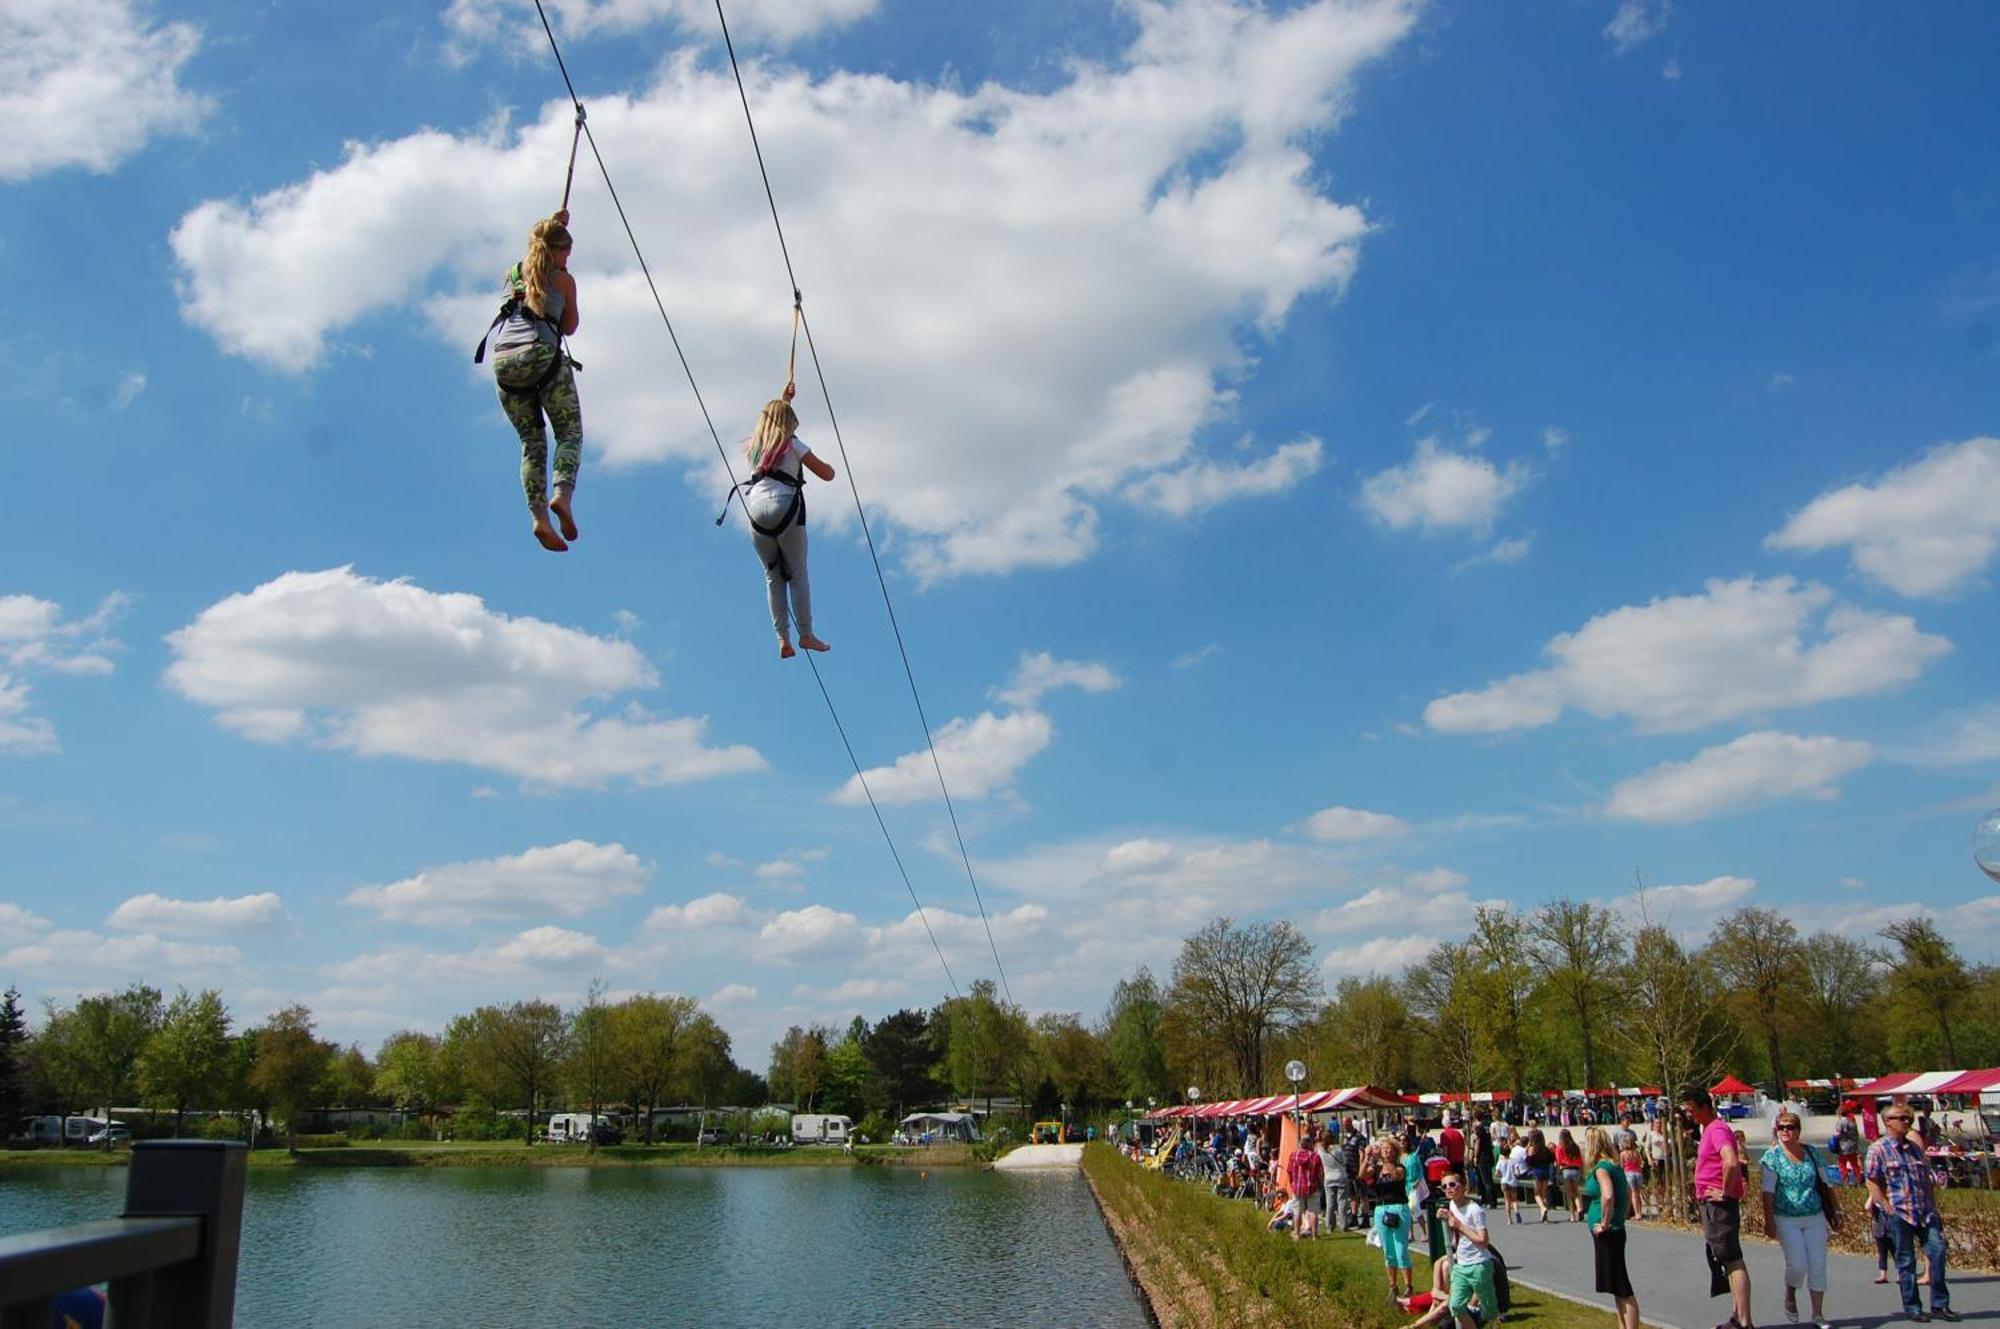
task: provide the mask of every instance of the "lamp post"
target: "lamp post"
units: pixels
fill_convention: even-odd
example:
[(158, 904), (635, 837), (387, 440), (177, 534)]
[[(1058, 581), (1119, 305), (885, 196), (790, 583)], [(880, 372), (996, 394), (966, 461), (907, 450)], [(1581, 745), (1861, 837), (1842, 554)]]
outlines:
[(1299, 1086), (1306, 1077), (1307, 1069), (1302, 1060), (1293, 1059), (1287, 1063), (1284, 1069), (1287, 1079), (1292, 1083), (1294, 1102), (1292, 1110), (1294, 1116), (1298, 1116), (1298, 1106), (1301, 1098)]

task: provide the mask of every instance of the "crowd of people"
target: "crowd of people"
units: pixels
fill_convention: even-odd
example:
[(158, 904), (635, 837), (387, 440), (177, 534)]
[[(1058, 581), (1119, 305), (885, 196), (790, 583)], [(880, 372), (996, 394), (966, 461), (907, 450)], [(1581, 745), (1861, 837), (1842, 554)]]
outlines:
[[(1424, 1325), (1448, 1321), (1464, 1329), (1498, 1320), (1507, 1310), (1506, 1264), (1495, 1248), (1488, 1214), (1508, 1224), (1557, 1221), (1585, 1224), (1591, 1233), (1596, 1291), (1613, 1299), (1621, 1329), (1638, 1329), (1640, 1311), (1626, 1261), (1627, 1225), (1687, 1209), (1667, 1202), (1670, 1133), (1678, 1122), (1691, 1172), (1681, 1196), (1698, 1216), (1712, 1297), (1728, 1296), (1732, 1313), (1716, 1329), (1754, 1329), (1751, 1280), (1742, 1252), (1743, 1202), (1750, 1185), (1751, 1157), (1744, 1133), (1718, 1114), (1709, 1092), (1693, 1087), (1680, 1094), (1676, 1111), (1651, 1101), (1601, 1125), (1586, 1107), (1536, 1122), (1484, 1111), (1468, 1119), (1447, 1115), (1435, 1133), (1406, 1118), (1398, 1126), (1357, 1116), (1302, 1125), (1296, 1148), (1282, 1157), (1280, 1118), (1204, 1122), (1173, 1140), (1166, 1166), (1231, 1179), (1231, 1192), (1265, 1197), (1273, 1207), (1269, 1228), (1302, 1240), (1361, 1230), (1382, 1255), (1387, 1295)], [(1787, 1320), (1830, 1329), (1826, 1307), (1829, 1238), (1841, 1222), (1836, 1184), (1862, 1184), (1877, 1255), (1876, 1283), (1886, 1283), (1893, 1264), (1905, 1317), (1917, 1323), (1960, 1320), (1950, 1306), (1943, 1228), (1922, 1129), (1929, 1116), (1898, 1100), (1880, 1112), (1848, 1103), (1825, 1152), (1805, 1138), (1804, 1118), (1787, 1104), (1775, 1113), (1772, 1145), (1756, 1160), (1761, 1231), (1784, 1251), (1783, 1309)], [(1428, 1288), (1417, 1290), (1412, 1241), (1421, 1240), (1433, 1259)], [(1930, 1289), (1926, 1310), (1919, 1283)]]

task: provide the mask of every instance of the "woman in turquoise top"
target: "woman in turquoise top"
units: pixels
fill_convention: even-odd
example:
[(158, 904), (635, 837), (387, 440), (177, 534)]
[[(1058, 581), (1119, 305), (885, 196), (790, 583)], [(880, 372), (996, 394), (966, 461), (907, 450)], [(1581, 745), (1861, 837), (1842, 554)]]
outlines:
[(1824, 1310), (1829, 1226), (1821, 1205), (1819, 1190), (1824, 1171), (1817, 1151), (1804, 1142), (1800, 1117), (1786, 1110), (1775, 1117), (1774, 1130), (1778, 1143), (1760, 1159), (1761, 1197), (1766, 1235), (1781, 1243), (1785, 1260), (1785, 1308), (1790, 1319), (1798, 1319), (1797, 1290), (1802, 1284), (1810, 1290), (1813, 1323), (1821, 1329), (1829, 1329)]
[(1585, 1132), (1584, 1179), (1579, 1196), (1586, 1202), (1585, 1221), (1590, 1225), (1595, 1255), (1596, 1291), (1614, 1297), (1620, 1329), (1640, 1329), (1639, 1308), (1626, 1263), (1626, 1221), (1630, 1214), (1631, 1200), (1628, 1184), (1609, 1129), (1594, 1125)]

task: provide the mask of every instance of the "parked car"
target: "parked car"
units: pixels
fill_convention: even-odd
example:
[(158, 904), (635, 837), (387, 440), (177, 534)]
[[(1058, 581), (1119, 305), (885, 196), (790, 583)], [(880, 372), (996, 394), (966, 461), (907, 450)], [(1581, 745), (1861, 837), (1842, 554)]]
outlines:
[(1038, 1121), (1033, 1124), (1029, 1139), (1030, 1144), (1049, 1144), (1061, 1142), (1062, 1124), (1058, 1121)]
[(704, 1146), (728, 1144), (728, 1132), (722, 1127), (716, 1126), (704, 1127), (698, 1132), (697, 1143)]
[(109, 1123), (89, 1136), (86, 1143), (97, 1145), (113, 1145), (130, 1144), (132, 1136), (128, 1126), (124, 1123), (115, 1121)]
[(1081, 1124), (1071, 1123), (1064, 1126), (1062, 1130), (1062, 1143), (1082, 1143), (1086, 1141), (1086, 1130)]

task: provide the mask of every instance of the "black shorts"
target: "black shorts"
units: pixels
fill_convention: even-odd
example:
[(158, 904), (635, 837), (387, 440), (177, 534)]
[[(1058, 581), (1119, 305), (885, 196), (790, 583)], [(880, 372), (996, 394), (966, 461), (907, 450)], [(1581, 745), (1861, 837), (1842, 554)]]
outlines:
[(1595, 1257), (1595, 1288), (1598, 1293), (1619, 1297), (1635, 1296), (1629, 1277), (1626, 1260), (1626, 1232), (1621, 1228), (1600, 1233), (1592, 1232)]
[(1744, 1260), (1740, 1239), (1741, 1216), (1740, 1201), (1732, 1199), (1719, 1201), (1705, 1200), (1700, 1203), (1701, 1226), (1710, 1261), (1717, 1266), (1726, 1266)]

